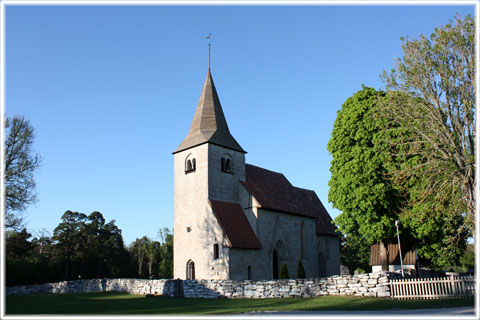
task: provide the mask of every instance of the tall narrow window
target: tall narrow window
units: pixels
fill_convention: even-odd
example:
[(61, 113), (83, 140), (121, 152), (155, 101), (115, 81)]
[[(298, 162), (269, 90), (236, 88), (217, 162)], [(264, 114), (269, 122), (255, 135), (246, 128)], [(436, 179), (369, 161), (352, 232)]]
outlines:
[(191, 280), (195, 279), (195, 266), (193, 261), (191, 260), (190, 259), (187, 263), (186, 268), (186, 278), (187, 280)]
[(272, 259), (272, 278), (274, 279), (278, 279), (279, 277), (279, 268), (278, 264), (279, 264), (278, 254), (276, 250), (273, 250)]
[(230, 167), (231, 163), (230, 159), (227, 159), (225, 163), (225, 171), (227, 172), (231, 172), (231, 168)]
[(247, 268), (247, 280), (252, 280), (252, 268), (253, 267), (249, 266)]
[(193, 161), (189, 160), (187, 162), (187, 166), (186, 171), (191, 171), (193, 169), (192, 162)]
[(196, 158), (192, 159), (192, 170), (195, 170), (196, 168), (196, 159), (194, 159)]
[(219, 257), (219, 246), (218, 244), (214, 244), (213, 249), (213, 259), (218, 259)]
[(225, 170), (225, 158), (222, 157), (221, 162), (221, 171), (224, 172)]
[(304, 258), (307, 256), (306, 245), (304, 222), (302, 220), (300, 227), (300, 239), (301, 253), (301, 257)]

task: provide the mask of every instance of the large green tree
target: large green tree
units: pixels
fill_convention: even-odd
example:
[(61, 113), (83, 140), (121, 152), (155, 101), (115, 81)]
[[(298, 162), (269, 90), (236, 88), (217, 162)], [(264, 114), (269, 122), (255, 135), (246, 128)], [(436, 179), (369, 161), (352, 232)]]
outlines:
[(16, 116), (11, 118), (6, 118), (5, 123), (4, 175), (5, 191), (5, 224), (6, 228), (20, 230), (23, 224), (22, 213), (30, 204), (35, 203), (37, 199), (35, 189), (34, 173), (40, 164), (40, 156), (33, 151), (34, 136), (34, 128), (30, 125), (29, 121), (20, 116)]
[(66, 211), (62, 217), (62, 221), (54, 231), (53, 239), (53, 258), (63, 265), (64, 273), (64, 279), (75, 279), (79, 277), (86, 278), (113, 277), (122, 276), (128, 272), (129, 256), (124, 246), (121, 231), (115, 224), (114, 219), (106, 224), (103, 215), (99, 212), (93, 212), (89, 216), (78, 212)]
[[(397, 60), (394, 68), (383, 76), (388, 89), (396, 92), (384, 106), (382, 116), (386, 119), (390, 129), (396, 132), (388, 142), (392, 156), (403, 159), (403, 165), (393, 167), (391, 172), (394, 183), (408, 185), (415, 180), (415, 187), (410, 188), (409, 204), (406, 209), (415, 208), (408, 214), (417, 215), (417, 220), (423, 221), (436, 217), (439, 210), (445, 216), (441, 219), (451, 220), (456, 228), (457, 237), (446, 241), (461, 243), (465, 232), (473, 235), (476, 199), (475, 154), (476, 118), (475, 111), (475, 23), (471, 16), (462, 17), (456, 16), (454, 20), (442, 27), (436, 29), (429, 37), (422, 35), (417, 39), (404, 38), (402, 44), (403, 56)], [(421, 233), (428, 231), (417, 228)]]
[(332, 174), (329, 184), (329, 200), (333, 206), (343, 212), (335, 220), (344, 235), (354, 234), (359, 235), (369, 244), (393, 239), (395, 235), (394, 221), (397, 219), (402, 197), (397, 189), (393, 187), (388, 179), (387, 160), (383, 151), (383, 124), (374, 117), (380, 100), (385, 98), (385, 93), (371, 88), (365, 87), (346, 100), (337, 114), (328, 148), (333, 158), (330, 170)]
[(408, 135), (408, 129), (398, 126), (388, 125), (389, 117), (383, 117), (385, 105), (394, 98), (406, 95), (402, 93), (387, 93), (364, 87), (345, 102), (337, 115), (328, 148), (333, 158), (331, 168), (332, 176), (330, 181), (329, 199), (335, 207), (343, 211), (335, 220), (345, 237), (343, 255), (343, 262), (348, 264), (349, 268), (364, 267), (368, 260), (355, 249), (360, 244), (364, 246), (363, 254), (368, 254), (368, 245), (380, 242), (388, 243), (397, 242), (394, 220), (401, 221), (400, 233), (403, 249), (415, 249), (423, 259), (425, 265), (439, 269), (455, 264), (465, 248), (466, 234), (458, 231), (463, 224), (462, 216), (450, 214), (451, 197), (445, 197), (443, 202), (434, 197), (421, 202), (411, 202), (426, 186), (425, 178), (420, 175), (402, 183), (397, 183), (392, 174), (399, 168), (420, 162), (423, 158), (413, 155), (407, 158), (391, 151), (391, 148), (399, 148), (399, 145), (392, 146), (390, 142), (400, 135)]

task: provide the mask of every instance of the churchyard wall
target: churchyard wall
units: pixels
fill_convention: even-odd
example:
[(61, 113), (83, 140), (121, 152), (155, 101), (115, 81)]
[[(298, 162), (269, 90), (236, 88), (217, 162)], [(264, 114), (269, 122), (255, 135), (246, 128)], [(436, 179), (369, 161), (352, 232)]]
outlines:
[(100, 279), (68, 281), (38, 285), (26, 286), (6, 287), (6, 294), (36, 294), (59, 293), (97, 292), (113, 291), (126, 292), (131, 294), (150, 295), (182, 296), (190, 298), (270, 298), (293, 297), (310, 297), (328, 295), (348, 295), (372, 297), (390, 297), (389, 277), (394, 277), (394, 274), (384, 273), (371, 273), (362, 275), (346, 276), (333, 276), (326, 278), (278, 280), (247, 281), (233, 280), (174, 280), (156, 279), (152, 280), (146, 279)]

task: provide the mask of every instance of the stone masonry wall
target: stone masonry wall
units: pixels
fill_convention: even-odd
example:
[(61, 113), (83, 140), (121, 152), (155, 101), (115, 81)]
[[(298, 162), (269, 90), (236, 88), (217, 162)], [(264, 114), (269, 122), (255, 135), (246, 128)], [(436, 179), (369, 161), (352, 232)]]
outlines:
[[(68, 281), (29, 286), (6, 287), (6, 294), (72, 293), (77, 292), (94, 292), (115, 291), (126, 292), (132, 294), (177, 296), (177, 290), (183, 291), (183, 296), (190, 298), (217, 298), (221, 297), (234, 298), (270, 298), (293, 297), (310, 297), (326, 295), (349, 295), (371, 297), (390, 297), (389, 278), (390, 274), (384, 273), (372, 273), (363, 275), (333, 276), (327, 278), (253, 281), (223, 280), (170, 280), (160, 279), (156, 280), (140, 279), (101, 279)], [(181, 283), (182, 289), (176, 287)]]

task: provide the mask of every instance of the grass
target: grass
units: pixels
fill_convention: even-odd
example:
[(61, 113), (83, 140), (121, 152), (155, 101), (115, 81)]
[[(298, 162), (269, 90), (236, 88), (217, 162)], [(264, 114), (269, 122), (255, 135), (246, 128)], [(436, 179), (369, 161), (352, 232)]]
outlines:
[(346, 310), (350, 311), (359, 310), (419, 309), (474, 306), (474, 299), (416, 300), (396, 300), (376, 298), (347, 297), (343, 296), (327, 296), (311, 298), (252, 299), (205, 299), (177, 298), (160, 296), (148, 297), (117, 292), (105, 292), (101, 293), (50, 294), (40, 295), (10, 295), (6, 297), (6, 314), (71, 314), (155, 314), (159, 315), (230, 314), (260, 311), (277, 311)]

